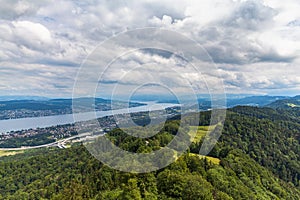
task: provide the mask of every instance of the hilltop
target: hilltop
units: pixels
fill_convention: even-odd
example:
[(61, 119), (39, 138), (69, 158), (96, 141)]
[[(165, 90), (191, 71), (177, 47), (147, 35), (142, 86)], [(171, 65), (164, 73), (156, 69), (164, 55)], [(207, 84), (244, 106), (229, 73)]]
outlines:
[[(18, 154), (0, 158), (0, 187), (0, 194), (2, 199), (110, 199), (221, 199), (300, 199), (300, 122), (293, 120), (297, 118), (270, 108), (264, 108), (244, 106), (239, 106), (228, 110), (223, 132), (217, 144), (208, 156), (197, 155), (205, 136), (209, 135), (208, 128), (210, 116), (210, 111), (201, 112), (198, 130), (193, 125), (190, 130), (197, 133), (187, 153), (177, 159), (174, 163), (163, 169), (151, 173), (139, 174), (121, 172), (108, 167), (92, 157), (83, 145), (78, 144), (66, 149), (45, 149), (22, 152)], [(145, 139), (129, 136), (119, 129), (115, 129), (105, 136), (122, 149), (133, 152), (145, 153), (162, 148), (171, 141), (179, 126), (179, 121), (174, 118), (167, 122), (158, 134), (150, 138)], [(125, 167), (127, 162), (133, 162), (125, 158), (121, 161)], [(190, 116), (185, 116), (182, 120), (188, 120)]]

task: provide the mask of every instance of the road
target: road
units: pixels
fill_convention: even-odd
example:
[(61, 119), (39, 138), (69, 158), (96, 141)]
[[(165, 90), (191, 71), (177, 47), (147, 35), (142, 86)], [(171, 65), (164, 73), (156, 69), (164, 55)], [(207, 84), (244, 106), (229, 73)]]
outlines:
[(67, 141), (78, 137), (82, 137), (91, 135), (91, 133), (85, 133), (81, 134), (73, 136), (66, 138), (63, 139), (55, 142), (41, 145), (35, 146), (28, 146), (16, 148), (0, 148), (0, 150), (5, 151), (15, 151), (24, 150), (33, 149), (49, 147), (54, 146), (59, 146)]

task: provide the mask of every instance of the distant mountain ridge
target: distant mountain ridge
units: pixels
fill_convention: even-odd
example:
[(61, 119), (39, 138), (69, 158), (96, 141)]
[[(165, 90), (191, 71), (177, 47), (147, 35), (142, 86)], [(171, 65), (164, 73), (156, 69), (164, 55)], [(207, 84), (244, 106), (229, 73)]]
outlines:
[(48, 100), (51, 98), (40, 96), (16, 96), (11, 95), (7, 96), (0, 96), (0, 101), (5, 101), (20, 100), (37, 100), (35, 101), (42, 100)]
[[(73, 100), (70, 98), (61, 98), (51, 99), (46, 97), (36, 96), (0, 96), (0, 110), (27, 109), (31, 110), (60, 109), (71, 109)], [(300, 108), (300, 95), (295, 97), (283, 96), (270, 96), (266, 95), (262, 96), (252, 96), (244, 94), (240, 95), (226, 94), (226, 104), (227, 108), (231, 108), (235, 106), (246, 106), (269, 107), (277, 109), (278, 108)], [(181, 102), (176, 97), (158, 96), (148, 95), (143, 96), (136, 96), (130, 100), (137, 101), (156, 101), (159, 103), (181, 103), (189, 105), (196, 106), (195, 102), (191, 102), (191, 99), (186, 96), (182, 98), (185, 102)], [(211, 108), (211, 98), (208, 93), (208, 95), (198, 95), (198, 105), (200, 110), (207, 110)], [(112, 103), (110, 99), (82, 97), (74, 100), (81, 103), (94, 102), (97, 104), (101, 104), (103, 103), (108, 104)], [(121, 100), (114, 100), (114, 103), (125, 102)]]
[[(211, 111), (201, 112), (200, 119), (193, 122), (193, 115), (188, 115), (167, 121), (159, 132), (155, 136), (148, 138), (142, 138), (129, 135), (120, 129), (115, 129), (103, 136), (125, 151), (136, 153), (149, 153), (165, 146), (173, 140), (180, 126), (180, 121), (185, 120), (191, 123), (201, 125), (196, 130), (196, 136), (187, 151), (173, 163), (166, 167), (154, 172), (141, 174), (120, 172), (109, 167), (93, 157), (84, 144), (74, 144), (65, 149), (48, 148), (25, 151), (15, 155), (0, 157), (0, 199), (109, 199), (113, 200), (120, 199), (136, 199), (171, 200), (180, 199), (184, 200), (203, 199), (225, 200), (242, 199), (296, 200), (300, 199), (300, 120), (296, 121), (288, 112), (280, 112), (286, 109), (277, 110), (265, 107), (238, 106), (228, 110), (222, 133), (217, 143), (208, 156), (199, 155), (199, 151), (202, 146), (205, 134), (212, 134), (207, 132), (210, 121)], [(114, 152), (106, 152), (110, 158), (126, 167), (131, 165), (133, 160), (128, 155), (119, 159)], [(154, 125), (146, 131), (158, 130)], [(145, 162), (144, 158), (133, 163)], [(160, 156), (156, 162), (164, 161)], [(150, 162), (142, 167), (152, 166)], [(142, 129), (134, 129), (138, 132)], [(173, 155), (177, 156), (174, 151)]]
[[(19, 109), (36, 110), (45, 110), (66, 109), (71, 109), (72, 107), (72, 99), (53, 99), (39, 100), (27, 99), (24, 99), (20, 100), (16, 100), (0, 101), (0, 111), (3, 110), (15, 110)], [(110, 100), (101, 99), (101, 98), (93, 99), (96, 103), (110, 103)], [(92, 99), (85, 98), (74, 99), (79, 102), (84, 103), (91, 100)]]
[(228, 107), (231, 107), (239, 105), (259, 106), (265, 106), (273, 102), (284, 99), (288, 98), (290, 97), (284, 96), (270, 96), (267, 95), (263, 96), (252, 96), (239, 99), (229, 99), (227, 103)]
[[(231, 108), (237, 106), (248, 106), (263, 107), (268, 105), (279, 100), (282, 100), (290, 98), (291, 97), (283, 96), (271, 96), (265, 95), (263, 96), (240, 96), (242, 97), (234, 96), (228, 96), (226, 100), (226, 106), (227, 108)], [(198, 105), (200, 110), (206, 110), (211, 109), (211, 100), (206, 98), (199, 98), (198, 101)], [(218, 108), (218, 100), (214, 101), (215, 105), (213, 106)], [(223, 100), (219, 103), (221, 103), (221, 108), (222, 106)], [(197, 105), (194, 105), (190, 107), (193, 107)]]
[[(110, 104), (119, 103), (120, 103), (124, 104), (128, 102), (122, 101), (113, 101), (109, 99), (97, 98), (89, 98), (85, 97), (87, 98), (66, 99), (55, 99), (35, 100), (31, 99), (13, 100), (0, 101), (0, 111), (5, 110), (15, 110), (19, 109), (38, 110), (42, 110), (63, 109), (72, 109), (72, 105), (74, 101), (75, 102), (79, 105), (80, 105), (84, 106), (89, 105), (89, 106), (94, 105), (96, 106), (106, 104), (106, 106), (110, 106)], [(130, 102), (130, 105), (136, 104), (137, 105), (145, 105), (143, 104)]]
[[(147, 104), (135, 102), (117, 101), (111, 101), (110, 99), (94, 98), (78, 98), (76, 99), (57, 99), (35, 100), (16, 100), (0, 101), (0, 120), (13, 119), (20, 118), (35, 117), (56, 115), (71, 114), (75, 112), (88, 112), (92, 109), (98, 111), (105, 111), (114, 109), (118, 109), (130, 107), (134, 107), (146, 105)], [(75, 108), (73, 108), (73, 104), (75, 101)]]
[(297, 95), (297, 96), (284, 99), (279, 100), (271, 103), (268, 105), (266, 106), (276, 109), (291, 109), (296, 108), (300, 109), (300, 95)]

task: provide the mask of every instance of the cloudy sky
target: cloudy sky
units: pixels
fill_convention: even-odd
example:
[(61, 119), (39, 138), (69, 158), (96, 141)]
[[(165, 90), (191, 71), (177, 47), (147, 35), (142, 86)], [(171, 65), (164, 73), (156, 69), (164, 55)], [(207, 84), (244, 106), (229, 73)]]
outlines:
[[(89, 77), (81, 82), (92, 81), (93, 74), (97, 74), (98, 85), (97, 90), (99, 96), (111, 95), (111, 91), (117, 86), (122, 93), (131, 93), (138, 88), (142, 91), (147, 92), (159, 91), (155, 83), (164, 85), (165, 89), (173, 92), (188, 93), (191, 84), (200, 88), (198, 92), (207, 92), (204, 88), (213, 85), (223, 87), (227, 93), (293, 95), (300, 94), (300, 74), (299, 70), (300, 58), (300, 0), (193, 0), (144, 0), (120, 1), (88, 0), (84, 1), (74, 0), (53, 1), (49, 0), (40, 1), (28, 0), (0, 0), (1, 5), (0, 10), (0, 96), (7, 95), (34, 95), (54, 97), (71, 97), (77, 73), (85, 69), (86, 65), (97, 60), (97, 68), (93, 68), (97, 73), (93, 71), (85, 72), (84, 77)], [(102, 45), (106, 41), (115, 40), (127, 31), (132, 31), (147, 27), (155, 27), (159, 29), (171, 31), (167, 38), (152, 38), (149, 32), (142, 32), (146, 37), (132, 35), (123, 42), (115, 42), (105, 46), (105, 52)], [(193, 45), (181, 41), (175, 34), (185, 36), (199, 45), (211, 60), (200, 59), (198, 73), (189, 65), (191, 60), (186, 56), (186, 52), (195, 50)], [(165, 43), (177, 41), (183, 50), (172, 51)], [(135, 46), (137, 50), (133, 50), (131, 43), (138, 41), (147, 40), (144, 46)], [(116, 56), (110, 66), (105, 65), (112, 54)], [(87, 95), (81, 90), (78, 94)], [(198, 55), (191, 55), (192, 59)], [(149, 49), (152, 43), (153, 49)], [(203, 56), (204, 52), (198, 52)], [(100, 71), (102, 76), (98, 77)], [(88, 83), (84, 88), (89, 87)]]

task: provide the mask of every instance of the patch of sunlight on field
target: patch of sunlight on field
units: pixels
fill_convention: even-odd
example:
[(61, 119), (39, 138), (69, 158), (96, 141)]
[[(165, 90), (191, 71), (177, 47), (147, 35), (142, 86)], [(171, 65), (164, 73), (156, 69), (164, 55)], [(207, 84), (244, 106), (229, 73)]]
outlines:
[(10, 151), (0, 150), (0, 157), (5, 156), (9, 156), (17, 154), (24, 153), (24, 151)]
[(294, 108), (295, 107), (300, 107), (300, 106), (292, 103), (291, 103), (286, 104), (290, 107)]
[[(209, 134), (208, 129), (209, 131), (209, 126), (190, 126), (190, 130), (189, 135), (194, 136), (192, 143), (193, 141), (193, 143), (197, 143), (201, 141), (202, 137), (204, 137), (208, 132)], [(216, 127), (215, 125), (210, 128), (214, 129)]]
[(202, 159), (207, 158), (205, 159), (209, 160), (207, 161), (212, 163), (218, 165), (220, 164), (220, 159), (208, 156), (203, 156), (198, 154), (192, 153), (188, 154), (191, 156), (197, 156)]

